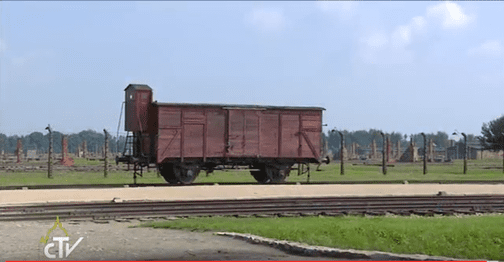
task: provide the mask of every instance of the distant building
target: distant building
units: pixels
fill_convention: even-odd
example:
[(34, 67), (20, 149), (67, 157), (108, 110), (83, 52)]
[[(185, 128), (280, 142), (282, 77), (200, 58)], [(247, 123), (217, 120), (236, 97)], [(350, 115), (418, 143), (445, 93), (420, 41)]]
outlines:
[[(471, 142), (473, 143), (468, 143), (467, 148), (467, 159), (483, 159), (502, 158), (503, 150), (495, 152), (490, 150), (484, 150), (482, 146), (477, 142)], [(447, 155), (448, 159), (464, 159), (464, 142), (457, 142), (452, 146), (447, 148)]]

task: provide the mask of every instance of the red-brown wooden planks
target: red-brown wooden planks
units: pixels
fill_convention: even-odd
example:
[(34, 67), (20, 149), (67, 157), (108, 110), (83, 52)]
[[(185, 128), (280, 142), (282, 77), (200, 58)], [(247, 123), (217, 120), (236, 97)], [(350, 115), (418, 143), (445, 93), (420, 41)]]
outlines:
[(243, 141), (242, 140), (244, 150), (243, 155), (246, 157), (257, 157), (259, 154), (259, 126), (260, 112), (256, 110), (248, 111), (244, 111), (244, 129), (243, 127), (244, 132)]
[(319, 113), (315, 114), (309, 114), (303, 113), (305, 114), (301, 114), (301, 136), (302, 134), (301, 143), (301, 157), (306, 158), (318, 158), (320, 153), (320, 133), (322, 132), (321, 125), (321, 116)]
[(260, 157), (265, 158), (314, 159), (319, 157), (320, 150), (321, 112), (313, 111), (306, 112), (299, 110), (261, 110), (245, 108), (187, 107), (167, 106), (158, 106), (158, 122), (157, 161), (161, 162), (166, 159), (187, 158), (256, 158)]
[(149, 110), (147, 109), (150, 107), (152, 99), (152, 94), (150, 90), (138, 89), (131, 85), (126, 93), (126, 105), (125, 130), (128, 131), (138, 132), (139, 131), (147, 131), (148, 127), (147, 123), (148, 123)]
[(279, 141), (278, 143), (279, 135), (279, 114), (277, 113), (263, 112), (261, 117), (260, 128), (260, 153), (261, 157), (273, 158), (278, 157), (278, 149)]
[(244, 126), (245, 122), (244, 115), (244, 110), (229, 110), (229, 124), (228, 137), (229, 141), (228, 156), (240, 156), (244, 154)]
[(299, 155), (298, 151), (299, 147), (299, 114), (281, 114), (281, 148), (279, 157), (298, 157)]
[(225, 138), (226, 130), (225, 132), (226, 125), (225, 123), (226, 119), (225, 110), (208, 110), (206, 114), (207, 115), (206, 138), (206, 157), (223, 157), (225, 154)]
[(158, 163), (167, 158), (181, 158), (180, 150), (181, 146), (181, 134), (182, 128), (172, 128), (170, 129), (160, 129), (158, 136), (158, 142), (157, 157)]

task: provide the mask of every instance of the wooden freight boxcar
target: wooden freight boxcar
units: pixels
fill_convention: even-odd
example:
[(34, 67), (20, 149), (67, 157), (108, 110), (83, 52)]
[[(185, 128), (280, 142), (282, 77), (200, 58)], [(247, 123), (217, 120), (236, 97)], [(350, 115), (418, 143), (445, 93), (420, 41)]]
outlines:
[[(155, 163), (164, 179), (170, 183), (191, 183), (197, 176), (201, 170), (211, 171), (228, 166), (247, 166), (251, 168), (251, 174), (259, 183), (278, 183), (284, 181), (294, 163), (319, 163), (321, 156), (322, 107), (296, 107), (245, 105), (199, 104), (164, 103), (152, 102), (152, 89), (146, 85), (138, 85), (130, 84), (126, 89), (125, 129), (128, 133), (125, 152), (117, 161), (143, 166)], [(131, 148), (128, 154), (126, 148)]]

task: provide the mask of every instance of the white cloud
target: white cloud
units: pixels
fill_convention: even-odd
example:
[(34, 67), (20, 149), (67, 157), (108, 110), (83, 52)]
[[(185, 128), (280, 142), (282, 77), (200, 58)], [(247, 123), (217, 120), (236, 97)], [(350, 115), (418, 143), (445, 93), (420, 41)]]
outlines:
[(390, 35), (382, 33), (376, 33), (364, 38), (364, 42), (367, 43), (367, 47), (376, 48), (383, 47), (389, 44), (395, 48), (403, 48), (411, 43), (414, 33), (415, 33), (424, 29), (427, 23), (424, 17), (420, 16), (416, 16), (411, 19), (410, 23), (403, 25), (397, 26)]
[(382, 33), (375, 33), (367, 37), (362, 40), (370, 47), (373, 49), (377, 49), (385, 46), (389, 41), (386, 35)]
[[(439, 25), (444, 29), (451, 29), (464, 28), (475, 20), (475, 16), (467, 14), (458, 4), (449, 2), (445, 2), (429, 6), (423, 15), (412, 17), (407, 23), (397, 26), (391, 31), (382, 31), (374, 32), (362, 38), (359, 47), (359, 52), (362, 59), (368, 63), (393, 64), (404, 63), (409, 63), (413, 60), (415, 55), (413, 50), (408, 49), (408, 46), (413, 43), (415, 39), (426, 33), (426, 30), (432, 26)], [(500, 43), (488, 42), (479, 47), (472, 49), (468, 52), (472, 54), (500, 55), (504, 53), (504, 48)], [(328, 4), (318, 4), (322, 10), (329, 9)]]
[(385, 33), (381, 32), (375, 32), (361, 39), (358, 52), (360, 57), (365, 63), (374, 64), (383, 64), (387, 65), (408, 63), (412, 61), (412, 53), (401, 46), (397, 47), (396, 45), (402, 45), (409, 37), (408, 29), (406, 27), (398, 29), (392, 37)]
[(423, 30), (427, 23), (425, 19), (421, 16), (417, 16), (412, 18), (409, 24), (397, 26), (393, 31), (388, 33), (380, 32), (376, 32), (369, 35), (361, 40), (362, 45), (361, 45), (359, 50), (361, 58), (367, 63), (390, 64), (399, 64), (410, 63), (413, 59), (414, 53), (406, 48), (412, 41), (415, 34), (419, 31)]
[(499, 42), (501, 41), (494, 40), (490, 40), (483, 43), (479, 46), (478, 47), (469, 49), (468, 54), (472, 56), (481, 56), (498, 57), (502, 55), (504, 50), (504, 46)]
[(412, 23), (411, 23), (413, 27), (417, 30), (421, 30), (425, 27), (427, 22), (426, 21), (424, 17), (420, 16), (415, 16), (417, 17), (412, 18)]
[(401, 47), (406, 45), (410, 43), (411, 41), (411, 27), (408, 25), (404, 26), (398, 26), (394, 32), (392, 34), (392, 45), (395, 47)]
[(427, 15), (430, 17), (434, 17), (442, 21), (443, 28), (448, 29), (458, 28), (462, 28), (466, 26), (474, 20), (474, 17), (466, 14), (464, 12), (460, 5), (450, 2), (443, 2), (427, 8)]
[(283, 29), (285, 25), (285, 18), (282, 11), (272, 10), (260, 9), (256, 9), (247, 15), (247, 19), (251, 24), (263, 30), (270, 31), (275, 31)]

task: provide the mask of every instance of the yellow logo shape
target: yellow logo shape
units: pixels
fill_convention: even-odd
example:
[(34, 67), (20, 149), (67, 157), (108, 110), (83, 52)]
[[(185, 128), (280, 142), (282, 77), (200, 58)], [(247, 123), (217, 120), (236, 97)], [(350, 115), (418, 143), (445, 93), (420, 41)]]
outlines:
[(64, 232), (66, 236), (69, 236), (66, 230), (67, 229), (64, 229), (62, 224), (59, 220), (59, 216), (57, 216), (57, 218), (52, 228), (50, 228), (46, 236), (44, 237), (42, 236), (40, 240), (40, 243), (42, 243), (46, 244), (49, 238), (50, 233), (55, 229), (58, 227)]

